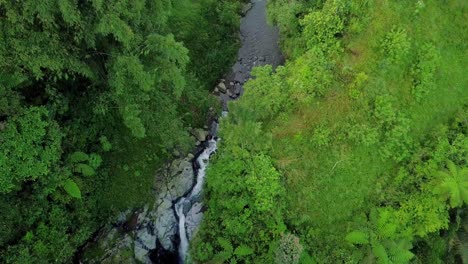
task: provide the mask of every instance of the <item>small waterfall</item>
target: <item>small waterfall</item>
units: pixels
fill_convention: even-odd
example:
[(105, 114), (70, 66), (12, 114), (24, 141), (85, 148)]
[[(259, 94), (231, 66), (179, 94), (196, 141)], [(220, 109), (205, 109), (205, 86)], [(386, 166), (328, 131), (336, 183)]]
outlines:
[(189, 242), (186, 225), (186, 215), (187, 211), (184, 209), (187, 207), (191, 207), (193, 200), (198, 198), (202, 190), (206, 173), (206, 169), (208, 165), (211, 154), (215, 152), (217, 148), (217, 139), (211, 139), (207, 141), (208, 146), (204, 150), (198, 157), (196, 161), (199, 166), (196, 183), (192, 190), (186, 197), (182, 197), (175, 205), (175, 210), (177, 215), (179, 219), (179, 230), (180, 242), (178, 251), (181, 264), (185, 263), (187, 257)]
[(196, 184), (190, 194), (190, 199), (194, 198), (194, 197), (199, 195), (202, 189), (206, 173), (206, 169), (211, 154), (215, 152), (217, 148), (217, 141), (214, 139), (212, 139), (208, 141), (208, 146), (200, 155), (197, 159), (197, 162), (200, 167), (199, 167)]
[[(243, 85), (251, 77), (250, 72), (254, 66), (271, 65), (275, 67), (282, 64), (284, 60), (278, 44), (279, 36), (279, 32), (277, 28), (267, 24), (266, 11), (267, 0), (251, 0), (251, 4), (246, 9), (246, 14), (241, 20), (240, 30), (241, 42), (241, 46), (238, 52), (238, 57), (230, 72), (225, 77), (222, 81), (225, 88), (218, 96), (223, 106), (223, 111), (220, 118), (228, 116), (227, 102), (238, 98), (243, 92)], [(217, 138), (208, 140), (207, 145), (203, 152), (198, 156), (196, 161), (199, 166), (196, 183), (190, 193), (180, 199), (175, 205), (175, 212), (179, 220), (179, 230), (180, 242), (178, 251), (179, 253), (180, 263), (184, 264), (188, 257), (188, 246), (193, 232), (200, 223), (201, 218), (193, 220), (193, 212), (201, 209), (200, 196), (203, 186), (210, 155), (216, 151), (217, 147)], [(212, 137), (217, 135), (218, 124), (214, 122), (211, 133)]]
[(189, 242), (188, 241), (186, 229), (185, 224), (185, 215), (183, 211), (184, 209), (185, 203), (186, 201), (184, 197), (176, 204), (176, 212), (179, 218), (179, 225), (180, 243), (178, 251), (180, 260), (179, 259), (180, 263), (184, 263), (188, 249)]

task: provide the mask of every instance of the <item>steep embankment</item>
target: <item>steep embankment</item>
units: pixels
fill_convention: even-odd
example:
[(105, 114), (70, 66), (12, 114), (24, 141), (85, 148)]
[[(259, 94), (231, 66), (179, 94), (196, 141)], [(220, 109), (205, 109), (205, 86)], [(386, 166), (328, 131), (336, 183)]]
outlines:
[[(135, 212), (128, 210), (122, 214), (115, 227), (103, 229), (96, 242), (87, 249), (84, 259), (87, 262), (110, 262), (117, 261), (132, 262), (136, 260), (146, 263), (184, 263), (188, 256), (187, 252), (190, 242), (197, 230), (203, 216), (203, 189), (206, 170), (210, 156), (216, 151), (218, 122), (216, 117), (208, 130), (196, 129), (192, 131), (197, 140), (196, 155), (189, 154), (186, 158), (175, 159), (157, 173), (154, 205), (148, 204), (142, 209)], [(283, 60), (278, 43), (278, 29), (266, 23), (266, 1), (254, 1), (243, 6), (243, 16), (240, 22), (240, 36), (241, 46), (238, 52), (237, 59), (231, 69), (218, 84), (213, 92), (224, 107), (223, 118), (227, 113), (227, 102), (236, 98), (242, 93), (243, 85), (250, 77), (250, 72), (254, 66), (267, 65), (279, 65)]]
[(219, 150), (207, 173), (206, 202), (208, 208), (200, 230), (191, 248), (192, 257), (201, 263), (234, 261), (238, 263), (314, 263), (410, 263), (450, 263), (463, 256), (463, 236), (456, 235), (459, 219), (466, 216), (468, 173), (468, 80), (464, 72), (467, 66), (466, 2), (460, 0), (442, 4), (437, 1), (398, 2), (378, 1), (292, 1), (272, 0), (269, 9), (272, 18), (279, 26), (288, 62), (274, 71), (268, 66), (254, 69), (252, 74), (255, 78), (247, 82), (242, 99), (229, 104), (230, 116), (221, 122)]

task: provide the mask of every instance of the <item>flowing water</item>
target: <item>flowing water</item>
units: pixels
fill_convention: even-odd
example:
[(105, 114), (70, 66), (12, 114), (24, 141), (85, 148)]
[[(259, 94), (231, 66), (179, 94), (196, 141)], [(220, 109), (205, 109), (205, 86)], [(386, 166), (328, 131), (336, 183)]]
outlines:
[[(251, 7), (246, 14), (241, 20), (240, 31), (241, 47), (238, 52), (237, 60), (230, 71), (225, 77), (225, 83), (229, 92), (225, 94), (221, 94), (219, 97), (223, 104), (224, 111), (221, 117), (227, 116), (227, 102), (236, 98), (243, 93), (243, 84), (251, 77), (250, 73), (253, 67), (269, 64), (275, 67), (283, 63), (283, 57), (278, 44), (279, 34), (277, 29), (267, 23), (266, 14), (266, 8), (267, 0), (252, 0)], [(178, 220), (178, 230), (180, 241), (178, 250), (180, 263), (184, 263), (187, 257), (189, 242), (200, 222), (202, 217), (191, 217), (195, 214), (200, 215), (200, 212), (194, 209), (201, 208), (200, 196), (203, 186), (207, 168), (210, 156), (216, 151), (217, 145), (217, 138), (216, 136), (218, 124), (216, 122), (212, 124), (212, 134), (206, 145), (206, 147), (196, 160), (198, 167), (196, 183), (192, 190), (184, 197), (178, 200), (174, 207)]]

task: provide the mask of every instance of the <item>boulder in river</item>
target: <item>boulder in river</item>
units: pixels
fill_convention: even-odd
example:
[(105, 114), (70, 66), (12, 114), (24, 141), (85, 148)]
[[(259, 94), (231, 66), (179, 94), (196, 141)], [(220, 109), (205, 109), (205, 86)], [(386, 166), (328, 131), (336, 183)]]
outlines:
[(226, 93), (227, 89), (224, 83), (225, 82), (220, 82), (217, 86), (218, 90), (222, 93)]
[(174, 200), (179, 197), (183, 195), (192, 187), (194, 179), (194, 173), (192, 165), (188, 158), (186, 159), (173, 161), (173, 164), (171, 165), (170, 174), (168, 185), (168, 191), (171, 196), (172, 200)]
[(241, 12), (242, 16), (245, 16), (247, 13), (252, 7), (252, 3), (247, 3), (243, 5)]
[(193, 134), (198, 141), (205, 141), (206, 139), (207, 134), (208, 136), (208, 132), (202, 129), (198, 128), (193, 130)]

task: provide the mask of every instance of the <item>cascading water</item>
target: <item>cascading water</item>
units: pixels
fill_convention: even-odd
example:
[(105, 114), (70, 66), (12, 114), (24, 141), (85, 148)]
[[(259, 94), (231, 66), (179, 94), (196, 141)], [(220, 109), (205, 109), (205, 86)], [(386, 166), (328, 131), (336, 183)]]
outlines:
[[(226, 79), (223, 83), (227, 89), (227, 93), (221, 93), (219, 97), (225, 111), (222, 112), (221, 119), (227, 115), (227, 102), (236, 98), (243, 93), (243, 85), (250, 77), (250, 73), (253, 67), (269, 64), (275, 67), (283, 63), (284, 60), (278, 44), (279, 34), (278, 29), (272, 26), (267, 24), (266, 15), (266, 4), (267, 0), (252, 0), (250, 5), (246, 7), (246, 14), (241, 20), (240, 34), (241, 40), (241, 47), (238, 52), (237, 61), (233, 66), (231, 71), (226, 75)], [(212, 154), (217, 150), (217, 141), (216, 137), (218, 124), (214, 122), (210, 138), (207, 142), (206, 147), (196, 160), (199, 167), (197, 177), (196, 184), (188, 194), (178, 200), (174, 206), (175, 212), (178, 218), (178, 228), (180, 240), (178, 251), (179, 255), (179, 262), (183, 264), (189, 258), (188, 253), (189, 242), (194, 232), (201, 221), (201, 206), (200, 197), (203, 186), (209, 159)], [(199, 217), (192, 217), (195, 215)]]
[[(106, 253), (102, 256), (97, 256), (96, 261), (83, 261), (99, 263), (105, 262), (114, 263), (114, 258), (128, 255), (129, 250), (133, 251), (135, 259), (142, 263), (173, 264), (178, 262), (183, 264), (189, 258), (188, 253), (189, 244), (202, 220), (203, 213), (202, 192), (209, 158), (217, 149), (217, 138), (218, 122), (213, 122), (210, 133), (207, 138), (204, 130), (196, 136), (200, 141), (205, 140), (201, 145), (205, 147), (194, 162), (192, 154), (184, 158), (177, 158), (173, 160), (157, 172), (157, 184), (155, 191), (155, 202), (153, 206), (148, 205), (137, 211), (128, 210), (122, 213), (116, 226), (100, 234), (100, 243), (93, 243)], [(224, 110), (220, 118), (227, 116), (227, 102), (235, 99), (243, 93), (243, 85), (250, 77), (250, 73), (253, 67), (269, 64), (274, 67), (284, 62), (278, 43), (279, 33), (277, 28), (267, 24), (266, 19), (266, 6), (267, 0), (251, 0), (251, 3), (245, 5), (243, 9), (245, 16), (241, 19), (240, 32), (241, 46), (238, 52), (237, 60), (230, 71), (224, 77), (213, 92), (221, 100)], [(196, 175), (196, 184), (192, 183)], [(134, 261), (123, 261), (123, 263), (129, 263)]]
[[(181, 198), (175, 205), (175, 211), (178, 219), (180, 242), (178, 251), (179, 255), (180, 263), (184, 263), (187, 257), (188, 248), (189, 242), (186, 225), (187, 224), (186, 217), (186, 213), (184, 209), (189, 206), (191, 207), (193, 202), (199, 197), (203, 186), (206, 173), (206, 169), (208, 165), (210, 156), (216, 151), (217, 147), (217, 139), (210, 139), (207, 143), (208, 145), (198, 157), (196, 161), (199, 167), (197, 176), (197, 180), (195, 185), (191, 191), (187, 196)], [(216, 128), (217, 128), (217, 124), (215, 124)], [(194, 223), (197, 225), (198, 223)]]

